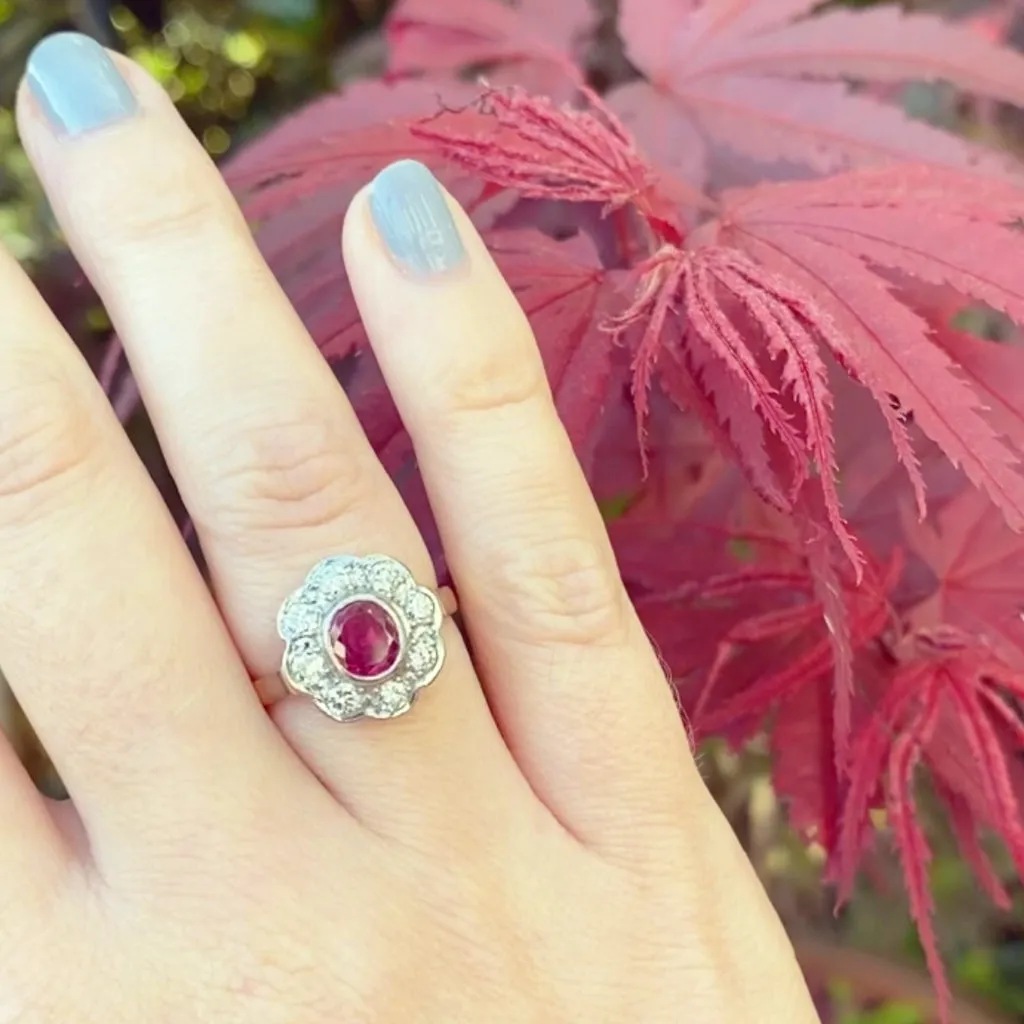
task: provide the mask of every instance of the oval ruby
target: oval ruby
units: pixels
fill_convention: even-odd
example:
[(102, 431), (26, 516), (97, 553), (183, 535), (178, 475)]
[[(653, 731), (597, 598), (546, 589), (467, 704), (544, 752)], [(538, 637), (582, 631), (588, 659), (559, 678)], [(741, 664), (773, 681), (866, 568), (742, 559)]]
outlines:
[(348, 675), (358, 679), (374, 679), (390, 671), (396, 664), (400, 655), (401, 637), (397, 620), (384, 608), (372, 600), (356, 600), (342, 607), (334, 614), (329, 627), (329, 636), (333, 653), (339, 664)]

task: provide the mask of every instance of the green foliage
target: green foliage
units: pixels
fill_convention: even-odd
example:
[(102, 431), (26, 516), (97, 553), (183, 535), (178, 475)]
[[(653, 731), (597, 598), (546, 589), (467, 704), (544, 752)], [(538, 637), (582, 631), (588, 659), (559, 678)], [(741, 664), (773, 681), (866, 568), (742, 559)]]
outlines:
[(145, 67), (163, 84), (209, 152), (217, 157), (316, 93), (330, 87), (331, 59), (341, 42), (378, 20), (386, 4), (378, 0), (167, 0), (165, 24), (156, 33), (146, 29), (125, 5), (112, 7), (110, 24), (97, 24), (77, 0), (0, 0), (0, 241), (19, 258), (33, 266), (64, 250), (41, 192), (16, 137), (13, 116), (14, 96), (32, 46), (48, 32), (68, 28), (86, 31), (123, 50)]
[(993, 1005), (1009, 1013), (1024, 1016), (1024, 941), (1002, 945), (996, 949), (984, 948), (974, 948), (965, 952), (955, 966), (955, 976), (964, 989), (983, 997)]
[(908, 1003), (896, 1002), (889, 1002), (883, 1006), (872, 1010), (845, 1015), (839, 1024), (926, 1024), (925, 1020), (918, 1008)]

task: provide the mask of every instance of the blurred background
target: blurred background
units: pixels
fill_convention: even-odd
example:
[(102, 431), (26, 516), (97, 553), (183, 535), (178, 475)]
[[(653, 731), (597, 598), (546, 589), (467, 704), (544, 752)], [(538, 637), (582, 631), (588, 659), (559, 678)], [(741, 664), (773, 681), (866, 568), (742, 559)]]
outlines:
[[(0, 0), (0, 241), (22, 261), (86, 355), (95, 362), (110, 331), (105, 314), (67, 253), (19, 143), (12, 114), (13, 98), (31, 46), (46, 33), (67, 28), (83, 31), (138, 60), (164, 85), (209, 153), (220, 161), (308, 98), (378, 72), (384, 54), (379, 29), (389, 0), (161, 0)], [(714, 745), (705, 752), (705, 774), (756, 865), (797, 943), (801, 961), (819, 996), (825, 1024), (931, 1024), (934, 1003), (895, 864), (879, 861), (850, 907), (837, 919), (820, 877), (820, 857), (787, 829), (768, 777), (768, 754), (754, 746), (740, 757)], [(937, 843), (932, 871), (941, 931), (957, 987), (969, 999), (957, 1008), (953, 1024), (1010, 1024), (1024, 1021), (1024, 920), (1019, 913), (999, 914), (977, 890), (949, 837)], [(958, 105), (938, 86), (910, 88), (896, 97), (912, 114), (1021, 152), (1019, 115), (990, 104)], [(4, 688), (0, 692), (2, 722), (43, 788), (59, 793), (59, 783)], [(970, 9), (965, 2), (941, 10), (969, 16), (978, 30), (1018, 44), (1019, 0)], [(173, 501), (173, 490), (145, 424), (132, 424), (133, 437)]]
[[(16, 139), (11, 106), (29, 51), (40, 36), (63, 29), (83, 31), (138, 60), (165, 86), (209, 152), (218, 159), (305, 100), (355, 76), (372, 74), (383, 50), (374, 31), (388, 6), (386, 0), (213, 0), (134, 0), (125, 4), (105, 0), (0, 0), (0, 240), (47, 282), (61, 278), (63, 248)], [(61, 294), (53, 294), (62, 314), (75, 303), (74, 296)], [(75, 326), (88, 333), (88, 323)]]

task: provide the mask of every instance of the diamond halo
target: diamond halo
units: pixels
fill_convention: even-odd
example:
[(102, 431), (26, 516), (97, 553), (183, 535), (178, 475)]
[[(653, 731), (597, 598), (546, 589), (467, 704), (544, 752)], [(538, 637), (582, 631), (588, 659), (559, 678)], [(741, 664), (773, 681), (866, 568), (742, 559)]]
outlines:
[(338, 721), (393, 718), (410, 710), (417, 692), (433, 682), (442, 668), (445, 652), (440, 630), (445, 613), (435, 592), (416, 583), (408, 567), (385, 555), (327, 557), (312, 568), (301, 586), (282, 603), (277, 620), (278, 633), (286, 643), (281, 665), (281, 678), (290, 690), (308, 695), (325, 714)]

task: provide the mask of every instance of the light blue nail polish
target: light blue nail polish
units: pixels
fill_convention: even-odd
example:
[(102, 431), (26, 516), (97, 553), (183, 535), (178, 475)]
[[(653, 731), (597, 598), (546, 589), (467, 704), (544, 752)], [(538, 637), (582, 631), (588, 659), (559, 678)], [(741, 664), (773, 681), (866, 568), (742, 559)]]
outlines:
[(369, 195), (370, 210), (380, 236), (399, 266), (414, 276), (434, 276), (455, 269), (466, 261), (466, 252), (440, 187), (431, 172), (420, 162), (404, 159), (382, 170), (372, 183)]
[(30, 57), (26, 73), (29, 89), (55, 129), (65, 135), (75, 136), (113, 123), (136, 113), (137, 103), (128, 85), (103, 47), (88, 37), (77, 33), (59, 33), (44, 38), (36, 47)]

